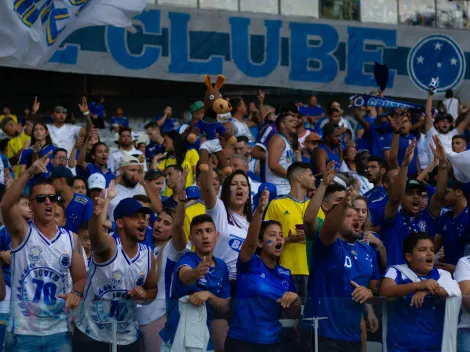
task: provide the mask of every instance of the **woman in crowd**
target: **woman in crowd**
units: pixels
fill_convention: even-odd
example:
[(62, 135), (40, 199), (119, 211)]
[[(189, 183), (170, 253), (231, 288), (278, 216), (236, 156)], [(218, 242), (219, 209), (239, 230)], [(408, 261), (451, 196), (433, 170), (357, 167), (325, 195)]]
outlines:
[[(234, 172), (224, 180), (220, 198), (216, 193), (213, 184), (213, 177), (212, 166), (208, 172), (202, 172), (200, 176), (201, 197), (206, 207), (206, 214), (210, 215), (213, 220), (220, 237), (214, 249), (214, 256), (223, 260), (226, 264), (228, 268), (232, 294), (230, 295), (234, 298), (236, 274), (237, 269), (236, 265), (241, 247), (247, 235), (248, 227), (252, 217), (251, 204), (251, 193), (249, 181), (244, 171), (238, 170)], [(212, 329), (216, 332), (212, 333), (216, 350), (223, 350), (224, 343), (228, 328), (227, 316), (222, 316), (215, 320), (212, 325)]]
[(380, 287), (380, 295), (387, 297), (406, 297), (388, 303), (387, 344), (389, 352), (415, 351), (426, 352), (439, 352), (444, 341), (448, 336), (443, 337), (444, 325), (444, 315), (446, 308), (446, 300), (436, 298), (439, 297), (459, 296), (460, 292), (458, 285), (452, 278), (450, 272), (434, 268), (434, 247), (432, 239), (427, 233), (421, 232), (409, 236), (404, 240), (403, 247), (407, 264), (390, 266), (387, 271)]
[[(167, 156), (159, 163), (158, 168), (159, 170), (164, 171), (169, 165), (180, 165), (184, 170), (186, 166), (189, 171), (186, 183), (186, 187), (193, 185), (195, 181), (196, 171), (196, 166), (199, 160), (199, 153), (194, 149), (187, 149), (186, 142), (177, 131), (168, 131), (164, 137), (164, 141), (163, 145)], [(164, 198), (172, 196), (172, 191), (167, 186), (163, 193)]]
[(357, 209), (358, 214), (358, 218), (362, 234), (361, 235), (361, 239), (366, 242), (374, 248), (377, 252), (378, 267), (381, 268), (382, 273), (385, 270), (387, 265), (386, 250), (380, 237), (377, 233), (372, 231), (370, 218), (370, 214), (366, 197), (361, 196), (357, 196), (353, 203), (353, 207)]
[(174, 189), (177, 194), (178, 204), (176, 210), (165, 208), (159, 213), (153, 227), (153, 240), (151, 247), (154, 251), (156, 258), (156, 267), (158, 279), (158, 291), (156, 299), (147, 306), (138, 307), (137, 316), (140, 328), (141, 337), (141, 347), (143, 352), (159, 352), (162, 340), (159, 334), (165, 325), (166, 319), (166, 300), (169, 298), (170, 282), (171, 275), (175, 268), (176, 264), (185, 252), (187, 240), (183, 228), (185, 216), (185, 188), (187, 171), (184, 171), (180, 178), (177, 187)]
[[(56, 148), (53, 144), (46, 124), (40, 122), (36, 122), (33, 127), (33, 132), (31, 138), (31, 147), (24, 149), (21, 155), (19, 163), (20, 167), (20, 174), (22, 174), (25, 170), (31, 166), (33, 162), (50, 152), (49, 158), (52, 159), (52, 155)], [(50, 162), (47, 166), (47, 172), (39, 175), (34, 178), (46, 178), (50, 175), (52, 168), (52, 163)], [(35, 181), (31, 180), (30, 179), (29, 186)]]
[(290, 271), (278, 264), (284, 245), (284, 239), (281, 224), (277, 221), (262, 221), (264, 213), (269, 201), (269, 192), (264, 190), (248, 230), (248, 234), (242, 245), (237, 263), (237, 287), (233, 309), (233, 315), (225, 345), (225, 352), (266, 352), (275, 351), (280, 341), (282, 326), (278, 319), (283, 318), (295, 319), (300, 313), (300, 299), (295, 290), (294, 282)]
[(339, 171), (343, 173), (345, 173), (349, 176), (351, 173), (355, 173), (357, 170), (356, 171), (356, 166), (354, 161), (355, 157), (357, 154), (357, 149), (353, 146), (348, 146), (344, 151), (344, 158)]

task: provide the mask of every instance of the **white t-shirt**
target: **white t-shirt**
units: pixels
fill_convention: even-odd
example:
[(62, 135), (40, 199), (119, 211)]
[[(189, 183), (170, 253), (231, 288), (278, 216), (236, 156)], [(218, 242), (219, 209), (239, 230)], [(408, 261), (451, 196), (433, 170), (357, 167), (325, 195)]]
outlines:
[[(140, 155), (144, 154), (142, 152), (134, 147), (131, 150), (127, 151), (126, 150), (118, 149), (114, 151), (109, 154), (107, 166), (116, 176), (119, 175), (119, 165), (124, 155), (133, 156)], [(145, 161), (144, 164), (144, 171), (147, 171), (147, 165)]]
[(234, 118), (229, 119), (231, 120), (229, 121), (233, 123), (235, 130), (235, 137), (244, 136), (245, 136), (251, 141), (249, 142), (253, 142), (255, 141), (253, 136), (249, 128), (245, 122), (241, 122)]
[(432, 160), (429, 160), (430, 154), (429, 156), (429, 151), (428, 138), (423, 133), (417, 142), (416, 146), (418, 153), (418, 158), (420, 163), (421, 169), (425, 169), (429, 165)]
[(437, 135), (442, 145), (447, 153), (452, 152), (452, 137), (458, 134), (457, 127), (445, 134), (439, 133), (434, 126), (426, 133), (426, 144), (425, 149), (428, 154), (428, 160), (430, 163), (434, 159), (434, 155), (433, 155), (429, 145), (435, 146), (432, 136)]
[[(470, 280), (470, 256), (467, 256), (460, 258), (457, 264), (456, 269), (454, 273), (454, 279), (459, 283), (465, 281)], [(458, 327), (459, 328), (470, 328), (470, 313), (466, 311), (466, 309), (462, 306), (462, 313)]]
[(212, 217), (216, 227), (216, 231), (220, 233), (220, 238), (214, 249), (213, 255), (218, 258), (222, 259), (228, 267), (230, 280), (236, 280), (236, 265), (241, 247), (246, 238), (249, 224), (246, 218), (230, 211), (234, 222), (229, 222), (226, 209), (224, 203), (218, 198), (215, 206), (211, 209), (206, 209), (206, 213)]
[(166, 313), (166, 299), (171, 298), (166, 296), (166, 287), (170, 285), (174, 268), (181, 257), (186, 251), (186, 249), (180, 252), (177, 251), (170, 240), (164, 247), (162, 252), (155, 256), (162, 255), (161, 262), (161, 269), (157, 268), (155, 269), (160, 272), (158, 284), (158, 292), (154, 301), (148, 305), (144, 306), (137, 306), (137, 318), (139, 325), (146, 325), (157, 320)]
[(67, 150), (67, 157), (69, 157), (77, 138), (80, 133), (81, 127), (76, 125), (66, 124), (59, 128), (52, 124), (47, 125), (53, 144), (60, 148), (63, 148)]
[(458, 99), (454, 98), (446, 98), (448, 99), (444, 99), (443, 102), (442, 102), (446, 109), (447, 113), (451, 115), (454, 119), (454, 122), (458, 117), (458, 109), (459, 103)]
[(115, 190), (117, 194), (115, 198), (111, 200), (108, 211), (108, 218), (110, 221), (114, 221), (114, 211), (116, 207), (122, 199), (126, 198), (130, 198), (134, 196), (139, 194), (142, 195), (146, 195), (146, 193), (143, 186), (139, 184), (138, 184), (133, 188), (128, 188), (123, 186), (119, 184), (115, 185)]
[(310, 135), (311, 133), (311, 131), (310, 130), (306, 130), (303, 136), (299, 136), (298, 138), (299, 144), (302, 150), (303, 148), (304, 150), (304, 144), (306, 137)]

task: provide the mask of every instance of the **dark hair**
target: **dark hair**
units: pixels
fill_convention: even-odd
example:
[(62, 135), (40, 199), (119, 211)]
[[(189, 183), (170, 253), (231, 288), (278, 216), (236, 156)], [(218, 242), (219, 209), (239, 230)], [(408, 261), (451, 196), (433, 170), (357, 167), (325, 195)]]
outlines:
[(158, 215), (157, 218), (163, 213), (167, 214), (168, 215), (169, 215), (173, 220), (176, 212), (176, 209), (174, 208), (164, 207)]
[(237, 143), (240, 142), (246, 142), (244, 143), (249, 144), (249, 140), (247, 136), (242, 135), (242, 136), (235, 137), (237, 138)]
[(45, 146), (50, 145), (52, 145), (52, 141), (50, 136), (48, 128), (46, 124), (42, 122), (35, 122), (33, 126), (30, 145), (32, 146), (36, 144), (36, 140), (34, 136), (34, 130), (37, 125), (40, 125), (44, 127), (47, 132), (46, 141), (46, 142)]
[(387, 162), (381, 157), (375, 156), (371, 156), (368, 158), (368, 162), (377, 162), (380, 168), (384, 168), (387, 172), (389, 170)]
[(246, 179), (248, 186), (248, 198), (244, 206), (244, 210), (243, 212), (248, 222), (251, 222), (252, 217), (251, 200), (251, 189), (249, 181), (247, 176), (245, 172), (241, 170), (236, 170), (224, 180), (222, 187), (221, 196), (220, 198), (224, 204), (226, 210), (228, 222), (235, 225), (240, 228), (241, 227), (235, 220), (230, 209), (228, 208), (230, 197), (230, 186), (233, 179), (236, 175), (243, 175)]
[(29, 197), (31, 200), (31, 196), (34, 192), (34, 189), (37, 187), (45, 185), (49, 185), (53, 187), (52, 181), (48, 179), (39, 179), (31, 186), (29, 194), (30, 197)]
[(4, 152), (7, 147), (9, 140), (9, 138), (5, 138), (5, 139), (0, 140), (0, 151)]
[(453, 93), (452, 89), (449, 89), (445, 91), (445, 98), (453, 98)]
[(452, 140), (457, 139), (464, 139), (462, 140), (467, 141), (466, 137), (463, 135), (456, 135), (452, 137)]
[(144, 127), (145, 130), (149, 128), (156, 129), (154, 128), (159, 128), (158, 124), (154, 121), (151, 121), (147, 123)]
[(330, 116), (331, 116), (333, 112), (339, 112), (337, 113), (341, 112), (339, 110), (335, 108), (329, 107), (327, 110), (327, 115)]
[(232, 112), (236, 112), (238, 108), (241, 104), (241, 102), (244, 102), (244, 99), (240, 96), (237, 96), (230, 98), (230, 103), (232, 106)]
[(279, 132), (281, 129), (280, 125), (285, 121), (288, 116), (292, 116), (292, 114), (290, 113), (281, 113), (277, 118), (275, 123), (277, 128)]
[(100, 142), (98, 142), (94, 144), (91, 149), (90, 152), (91, 155), (95, 155), (96, 154), (96, 150), (98, 146), (103, 145), (109, 150), (109, 149), (106, 143)]
[(128, 127), (124, 127), (120, 128), (120, 129), (118, 133), (120, 137), (121, 136), (123, 132), (128, 132), (132, 134), (132, 129)]
[[(258, 236), (258, 240), (262, 242), (264, 237), (264, 234), (268, 227), (272, 225), (278, 225), (281, 229), (282, 230), (282, 226), (280, 222), (276, 220), (264, 220), (261, 224), (260, 231)], [(262, 248), (257, 247), (256, 250), (256, 254), (260, 255)]]
[(144, 142), (140, 142), (137, 144), (137, 148), (138, 147), (143, 144), (145, 147), (146, 145), (146, 143)]
[(23, 199), (25, 199), (30, 200), (29, 196), (27, 194), (23, 193), (22, 192), (18, 201), (18, 203)]
[(76, 180), (80, 180), (84, 183), (86, 187), (86, 191), (88, 192), (88, 187), (87, 180), (83, 177), (79, 176), (75, 176), (71, 179), (67, 179), (67, 182), (71, 188)]
[(140, 202), (145, 203), (150, 203), (150, 198), (148, 196), (140, 194), (136, 194), (138, 195), (134, 195), (132, 198)]
[(431, 237), (428, 233), (424, 232), (416, 232), (418, 233), (413, 233), (408, 236), (404, 241), (403, 239), (403, 251), (404, 255), (408, 254), (412, 254), (413, 250), (416, 246), (419, 241), (422, 240), (430, 240), (432, 243), (433, 241)]
[(287, 172), (287, 178), (290, 182), (293, 175), (293, 174), (300, 170), (304, 170), (310, 169), (310, 165), (308, 163), (302, 162), (294, 162), (288, 167)]
[(78, 232), (83, 231), (88, 231), (89, 226), (88, 222), (84, 221), (80, 223), (78, 227)]
[(206, 214), (200, 214), (202, 215), (198, 215), (193, 218), (190, 225), (190, 233), (192, 229), (192, 228), (203, 223), (212, 223), (214, 226), (215, 228), (215, 224), (211, 216)]
[(164, 171), (169, 170), (167, 169), (173, 168), (174, 170), (182, 173), (184, 171), (182, 167), (182, 166), (175, 164), (171, 165), (169, 165), (165, 167)]
[(322, 129), (323, 135), (324, 137), (329, 136), (335, 132), (340, 127), (330, 122), (329, 122), (325, 124)]
[(56, 148), (53, 153), (53, 159), (57, 154), (59, 152), (65, 152), (66, 156), (66, 158), (68, 154), (66, 149), (62, 148)]
[(334, 183), (327, 186), (325, 192), (323, 199), (324, 197), (324, 199), (333, 194), (337, 192), (345, 191), (347, 189), (340, 184)]
[(168, 152), (167, 158), (169, 158), (171, 153), (174, 157), (177, 165), (182, 165), (183, 161), (184, 161), (187, 150), (187, 147), (185, 141), (177, 131), (173, 130), (172, 130), (168, 132), (167, 131), (166, 136), (173, 140), (173, 151), (169, 153)]

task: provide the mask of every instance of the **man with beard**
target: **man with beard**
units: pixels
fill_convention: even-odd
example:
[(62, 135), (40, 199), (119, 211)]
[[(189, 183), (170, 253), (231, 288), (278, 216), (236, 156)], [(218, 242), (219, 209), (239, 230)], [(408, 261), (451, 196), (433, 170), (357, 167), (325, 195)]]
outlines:
[(120, 161), (126, 156), (132, 156), (138, 159), (140, 163), (144, 166), (144, 171), (147, 171), (147, 166), (145, 162), (145, 155), (139, 150), (134, 147), (132, 143), (132, 130), (126, 127), (120, 129), (119, 134), (119, 139), (118, 141), (119, 145), (119, 149), (113, 152), (109, 155), (108, 162), (108, 168), (116, 175), (118, 175), (118, 164), (120, 168)]
[[(445, 151), (450, 153), (452, 150), (452, 138), (457, 135), (462, 135), (467, 127), (470, 119), (467, 117), (462, 119), (455, 129), (453, 127), (454, 119), (452, 115), (444, 113), (436, 116), (433, 122), (432, 109), (432, 94), (431, 90), (428, 94), (425, 111), (425, 124), (424, 129), (426, 137), (428, 143), (435, 147), (433, 140), (433, 136), (438, 136)], [(427, 148), (428, 154), (428, 160), (432, 161), (434, 159), (430, 148)]]
[(285, 238), (285, 247), (281, 256), (281, 265), (291, 270), (298, 295), (302, 297), (307, 297), (307, 284), (309, 271), (306, 254), (306, 243), (303, 222), (305, 213), (310, 201), (308, 193), (315, 190), (315, 179), (308, 163), (295, 162), (287, 169), (287, 175), (290, 185), (290, 193), (274, 200), (270, 203), (266, 213), (265, 219), (279, 221)]
[(110, 221), (114, 221), (114, 211), (116, 207), (122, 199), (132, 197), (138, 194), (146, 195), (145, 188), (138, 182), (144, 177), (142, 176), (143, 170), (143, 164), (135, 157), (126, 155), (121, 159), (119, 168), (120, 174), (119, 180), (116, 186), (116, 196), (110, 203), (108, 211), (108, 218)]
[(381, 225), (381, 233), (387, 252), (387, 265), (406, 264), (403, 252), (403, 242), (411, 233), (426, 232), (433, 237), (438, 230), (438, 224), (442, 206), (446, 192), (448, 173), (447, 169), (448, 163), (445, 151), (437, 136), (434, 136), (434, 142), (436, 143), (437, 149), (432, 148), (434, 156), (439, 160), (439, 168), (437, 176), (436, 192), (432, 197), (426, 209), (420, 212), (420, 206), (423, 196), (423, 192), (427, 191), (426, 184), (413, 179), (407, 180), (408, 167), (414, 157), (415, 142), (411, 143), (407, 149), (399, 172), (391, 187), (390, 196), (385, 208), (384, 215), (384, 219)]
[[(380, 279), (380, 275), (376, 260), (375, 251), (366, 243), (357, 241), (361, 233), (357, 210), (351, 206), (352, 192), (348, 190), (345, 197), (328, 213), (322, 226), (317, 226), (313, 239), (311, 258), (310, 275), (308, 285), (309, 299), (306, 305), (306, 318), (318, 317), (328, 318), (320, 321), (318, 335), (319, 352), (341, 351), (356, 352), (362, 351), (361, 336), (361, 324), (364, 308), (363, 304), (373, 296), (373, 292), (377, 289)], [(311, 320), (306, 320), (303, 327), (311, 332), (312, 324)]]
[(373, 188), (373, 184), (369, 181), (367, 171), (368, 165), (368, 161), (371, 155), (368, 150), (359, 150), (356, 155), (354, 159), (355, 166), (356, 168), (356, 172), (351, 174), (355, 179), (359, 180), (360, 186), (359, 195), (363, 195), (369, 191)]
[(379, 157), (369, 157), (367, 164), (367, 175), (368, 181), (372, 183), (375, 186), (373, 188), (364, 194), (364, 196), (368, 201), (369, 212), (371, 216), (371, 221), (375, 223), (372, 218), (374, 213), (378, 207), (384, 207), (388, 199), (387, 192), (383, 184), (387, 174), (388, 168), (386, 163), (384, 159)]
[(341, 161), (338, 149), (341, 147), (341, 143), (342, 129), (336, 125), (331, 123), (327, 123), (323, 128), (323, 137), (318, 146), (314, 151), (311, 158), (311, 162), (312, 170), (315, 175), (324, 173), (326, 169), (328, 163), (335, 162), (335, 170), (339, 170), (341, 163)]

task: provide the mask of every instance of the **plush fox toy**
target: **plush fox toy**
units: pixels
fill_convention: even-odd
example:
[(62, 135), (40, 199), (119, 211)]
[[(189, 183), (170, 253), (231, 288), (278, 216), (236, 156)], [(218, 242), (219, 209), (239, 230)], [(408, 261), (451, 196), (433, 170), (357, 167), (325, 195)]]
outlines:
[(223, 151), (217, 135), (222, 136), (230, 145), (235, 145), (237, 141), (236, 137), (229, 133), (217, 119), (218, 114), (225, 114), (232, 110), (230, 103), (224, 100), (219, 90), (223, 85), (226, 78), (222, 75), (218, 75), (215, 86), (213, 86), (209, 75), (205, 75), (204, 79), (206, 90), (204, 100), (204, 117), (192, 127), (187, 139), (189, 143), (193, 144), (196, 142), (198, 133), (202, 133), (207, 139), (200, 147), (200, 171), (209, 171), (210, 154), (215, 154), (222, 169), (223, 175), (227, 176), (231, 174), (232, 170)]

